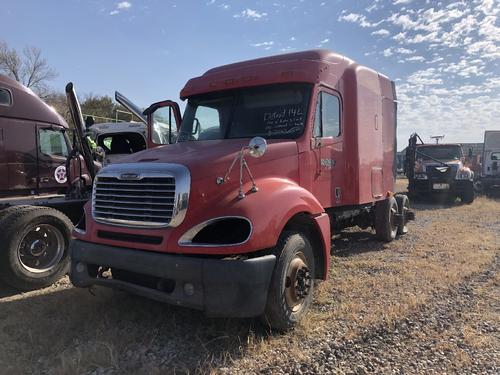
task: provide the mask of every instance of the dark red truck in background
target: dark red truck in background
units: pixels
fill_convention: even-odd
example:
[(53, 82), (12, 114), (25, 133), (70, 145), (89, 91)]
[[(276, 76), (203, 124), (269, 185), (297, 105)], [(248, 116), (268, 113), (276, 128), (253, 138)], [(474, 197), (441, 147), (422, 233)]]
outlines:
[[(330, 263), (331, 232), (350, 226), (373, 227), (379, 240), (390, 241), (407, 231), (407, 221), (414, 218), (406, 195), (394, 195), (396, 142), (396, 97), (394, 85), (388, 78), (345, 57), (326, 50), (315, 50), (252, 60), (211, 69), (202, 76), (189, 80), (181, 92), (181, 98), (188, 101), (176, 144), (141, 152), (102, 169), (96, 178), (92, 201), (85, 206), (85, 221), (76, 227), (71, 245), (72, 255), (71, 281), (78, 287), (100, 285), (126, 290), (165, 302), (200, 309), (213, 316), (261, 316), (271, 327), (282, 330), (292, 327), (308, 310), (316, 280), (327, 279)], [(152, 119), (165, 117), (174, 103), (165, 102), (145, 110)]]
[[(40, 99), (30, 90), (15, 81), (0, 74), (0, 279), (21, 290), (28, 290), (49, 285), (66, 273), (69, 267), (69, 239), (73, 224), (81, 217), (83, 204), (87, 201), (88, 196), (75, 194), (70, 199), (66, 194), (72, 181), (68, 181), (67, 174), (68, 161), (73, 148), (68, 136), (68, 125), (60, 115)], [(82, 160), (78, 168), (81, 172), (78, 177), (78, 184), (82, 186), (91, 186), (92, 174)], [(70, 162), (75, 165), (76, 159)]]
[[(7, 77), (0, 74), (0, 279), (18, 289), (27, 290), (48, 286), (65, 274), (69, 268), (69, 240), (72, 227), (82, 216), (84, 203), (89, 199), (95, 171), (101, 165), (94, 161), (95, 156), (87, 142), (87, 131), (72, 83), (67, 85), (66, 92), (69, 107), (75, 126), (73, 130), (73, 142), (68, 138), (69, 128), (64, 119), (26, 87)], [(108, 139), (111, 144), (111, 154), (135, 152), (130, 141), (139, 133), (132, 133), (129, 128), (133, 128), (135, 124), (113, 128), (112, 124), (93, 131), (96, 140)], [(177, 123), (172, 109), (162, 122), (151, 122), (155, 132), (152, 141), (139, 138), (139, 149), (156, 146), (154, 141), (160, 131), (167, 143), (177, 131)], [(122, 95), (117, 93), (116, 100), (146, 123), (150, 120), (141, 113), (137, 107)], [(116, 141), (122, 141), (120, 150), (114, 151)]]

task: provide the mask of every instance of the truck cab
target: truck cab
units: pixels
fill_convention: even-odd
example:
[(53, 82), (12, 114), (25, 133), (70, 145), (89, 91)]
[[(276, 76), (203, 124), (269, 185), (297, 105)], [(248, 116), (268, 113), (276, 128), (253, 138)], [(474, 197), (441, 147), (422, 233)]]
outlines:
[(117, 123), (100, 123), (90, 126), (87, 131), (87, 135), (96, 145), (96, 151), (104, 166), (117, 161), (124, 157), (137, 152), (147, 149), (147, 126), (141, 123), (127, 122), (119, 122)]
[[(458, 197), (465, 203), (471, 203), (474, 199), (474, 174), (471, 169), (464, 164), (464, 156), (461, 144), (419, 144), (411, 147), (412, 139), (408, 148), (407, 158), (409, 163), (407, 166), (407, 176), (409, 180), (408, 189), (410, 196), (417, 197), (431, 196), (444, 198), (451, 203)], [(409, 152), (412, 156), (408, 156)]]
[(126, 290), (165, 302), (199, 309), (212, 316), (261, 317), (265, 324), (279, 330), (292, 328), (308, 310), (316, 281), (326, 279), (330, 265), (331, 232), (350, 226), (373, 227), (379, 240), (390, 241), (407, 232), (407, 224), (413, 217), (407, 196), (394, 196), (396, 141), (396, 95), (394, 85), (388, 78), (341, 55), (325, 50), (316, 50), (246, 61), (214, 68), (187, 82), (180, 95), (188, 103), (182, 118), (174, 101), (159, 102), (147, 109), (150, 142), (157, 146), (165, 141), (152, 135), (163, 130), (157, 126), (173, 116), (181, 123), (176, 143), (136, 153), (102, 169), (96, 178), (92, 201), (85, 206), (85, 222), (73, 231), (71, 280), (76, 287), (98, 285)]
[(5, 76), (0, 75), (0, 173), (2, 177), (0, 181), (0, 198), (35, 196), (55, 194), (64, 194), (67, 180), (66, 173), (66, 159), (71, 149), (71, 145), (67, 134), (68, 126), (62, 117), (54, 110), (43, 102), (30, 90)]

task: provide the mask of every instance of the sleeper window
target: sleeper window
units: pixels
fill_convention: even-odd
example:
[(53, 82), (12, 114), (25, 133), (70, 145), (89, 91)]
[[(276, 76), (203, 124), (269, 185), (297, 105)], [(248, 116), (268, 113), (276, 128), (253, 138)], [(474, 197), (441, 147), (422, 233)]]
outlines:
[(336, 137), (340, 135), (340, 101), (338, 97), (325, 92), (320, 92), (318, 98), (317, 105), (314, 128), (314, 137)]
[(6, 106), (10, 106), (12, 103), (12, 98), (10, 92), (6, 89), (0, 88), (0, 105)]

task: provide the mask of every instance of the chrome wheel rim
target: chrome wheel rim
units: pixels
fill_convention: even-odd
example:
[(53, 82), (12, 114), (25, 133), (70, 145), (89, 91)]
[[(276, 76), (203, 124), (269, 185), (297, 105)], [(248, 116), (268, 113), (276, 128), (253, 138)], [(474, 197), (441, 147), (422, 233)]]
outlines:
[(310, 294), (312, 280), (306, 258), (302, 252), (298, 252), (289, 264), (285, 277), (285, 299), (288, 306), (292, 312), (298, 312), (302, 307), (306, 298)]
[(49, 224), (32, 225), (24, 234), (19, 244), (17, 253), (20, 264), (26, 270), (32, 273), (42, 273), (50, 271), (58, 265), (64, 254), (65, 243), (63, 234), (55, 227)]

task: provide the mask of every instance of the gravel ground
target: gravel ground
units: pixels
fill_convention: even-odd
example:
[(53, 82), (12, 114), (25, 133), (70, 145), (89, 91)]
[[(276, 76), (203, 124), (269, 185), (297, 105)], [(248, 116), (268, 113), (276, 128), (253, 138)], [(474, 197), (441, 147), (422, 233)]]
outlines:
[[(481, 314), (474, 316), (472, 323), (480, 333), (487, 335), (496, 335), (496, 350), (487, 351), (471, 346), (463, 332), (463, 321), (469, 311), (473, 310), (478, 306), (480, 297), (476, 292), (485, 286), (497, 297), (490, 301), (488, 308), (496, 313), (500, 313), (500, 302), (498, 294), (498, 282), (492, 283), (500, 268), (500, 257), (496, 256), (494, 262), (482, 272), (466, 279), (456, 287), (450, 289), (444, 294), (436, 295), (433, 302), (420, 308), (412, 314), (395, 322), (391, 326), (373, 327), (366, 330), (355, 340), (339, 339), (335, 333), (329, 332), (320, 339), (309, 340), (304, 344), (313, 348), (316, 354), (301, 362), (293, 362), (286, 366), (261, 368), (260, 373), (290, 373), (294, 374), (341, 373), (361, 374), (372, 373), (393, 373), (397, 374), (426, 373), (444, 374), (449, 372), (475, 374), (496, 374), (500, 373), (499, 330), (498, 323), (481, 319)], [(463, 349), (473, 360), (466, 363), (457, 362), (450, 345)]]
[(500, 369), (500, 275), (500, 201), (481, 198), (468, 207), (457, 202), (452, 205), (418, 204), (417, 221), (411, 224), (410, 233), (388, 244), (375, 241), (372, 232), (353, 229), (334, 236), (330, 279), (317, 287), (313, 309), (295, 331), (284, 334), (272, 333), (252, 319), (211, 319), (196, 311), (175, 307), (97, 287), (92, 295), (85, 290), (72, 288), (66, 278), (48, 289), (21, 294), (0, 285), (0, 374), (117, 374), (218, 373), (306, 374), (319, 373), (355, 374), (376, 373), (401, 374), (425, 373), (434, 374), (497, 374)]

